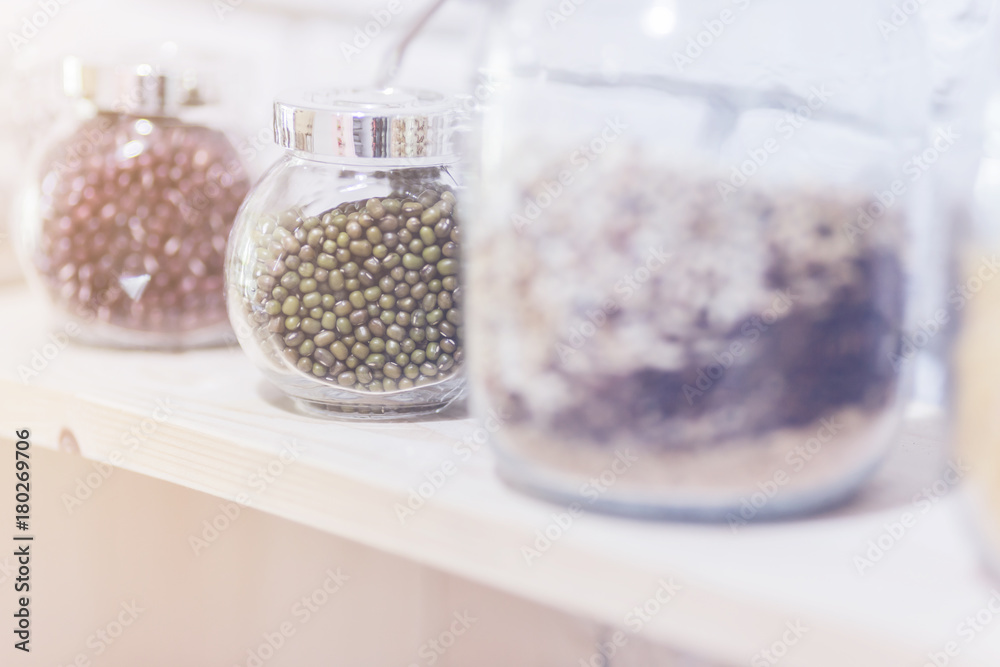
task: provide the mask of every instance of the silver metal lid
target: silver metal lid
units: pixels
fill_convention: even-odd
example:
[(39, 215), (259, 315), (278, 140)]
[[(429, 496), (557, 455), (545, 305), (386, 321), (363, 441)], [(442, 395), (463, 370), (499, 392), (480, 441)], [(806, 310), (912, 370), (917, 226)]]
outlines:
[(63, 60), (63, 89), (68, 96), (88, 100), (101, 110), (132, 114), (171, 115), (186, 107), (200, 106), (215, 101), (216, 95), (205, 74), (192, 68), (178, 68), (164, 69), (154, 64), (142, 63), (128, 66), (85, 63), (73, 57)]
[(321, 155), (357, 159), (448, 159), (456, 156), (455, 137), (460, 115), (456, 100), (432, 91), (388, 88), (381, 90), (348, 90), (326, 89), (300, 91), (278, 98), (274, 105), (275, 142), (282, 147)]

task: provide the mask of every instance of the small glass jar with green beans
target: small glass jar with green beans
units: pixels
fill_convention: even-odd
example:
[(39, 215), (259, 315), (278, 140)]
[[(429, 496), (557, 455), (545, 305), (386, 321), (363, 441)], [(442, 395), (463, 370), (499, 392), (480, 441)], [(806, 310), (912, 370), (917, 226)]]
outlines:
[(453, 101), (428, 91), (347, 91), (313, 90), (280, 99), (275, 104), (275, 136), (287, 153), (256, 185), (241, 208), (230, 239), (227, 263), (227, 301), (231, 320), (242, 347), (273, 382), (308, 411), (349, 416), (394, 417), (441, 411), (464, 395), (461, 271), (459, 261), (461, 241), (457, 189), (450, 167), (456, 161), (453, 139), (458, 113)]

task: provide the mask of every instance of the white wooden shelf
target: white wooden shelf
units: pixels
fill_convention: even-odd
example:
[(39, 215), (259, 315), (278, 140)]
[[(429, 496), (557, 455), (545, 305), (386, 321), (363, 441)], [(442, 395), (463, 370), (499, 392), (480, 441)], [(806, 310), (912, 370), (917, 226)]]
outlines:
[[(932, 409), (912, 409), (905, 433), (877, 478), (851, 506), (806, 520), (748, 526), (736, 532), (725, 526), (644, 522), (585, 514), (539, 558), (528, 564), (520, 551), (563, 509), (513, 493), (493, 476), (490, 452), (482, 450), (466, 463), (454, 454), (453, 445), (479, 426), (468, 418), (400, 424), (326, 421), (294, 413), (290, 404), (267, 385), (238, 348), (167, 354), (115, 351), (71, 345), (52, 354), (42, 308), (19, 286), (0, 288), (0, 310), (6, 314), (0, 351), (0, 436), (7, 442), (16, 429), (31, 428), (36, 445), (79, 450), (84, 456), (231, 500), (249, 498), (249, 506), (547, 605), (631, 631), (626, 615), (656, 594), (661, 579), (673, 578), (683, 589), (642, 627), (642, 637), (721, 664), (750, 665), (758, 652), (781, 640), (787, 623), (800, 622), (808, 630), (780, 661), (782, 665), (816, 667), (920, 665), (952, 640), (962, 651), (949, 665), (1000, 665), (1000, 617), (967, 642), (957, 626), (986, 605), (995, 585), (984, 571), (958, 495), (951, 494), (924, 511), (912, 498), (940, 475), (943, 447), (940, 420)], [(456, 460), (459, 471), (410, 519), (401, 524), (395, 506), (446, 460)], [(917, 522), (862, 576), (853, 559), (908, 510)], [(271, 464), (278, 473), (263, 491), (255, 473)], [(289, 441), (301, 450), (294, 462), (278, 464)], [(18, 367), (31, 368), (33, 357), (39, 373), (23, 382)], [(165, 422), (156, 407), (165, 402), (171, 410)]]

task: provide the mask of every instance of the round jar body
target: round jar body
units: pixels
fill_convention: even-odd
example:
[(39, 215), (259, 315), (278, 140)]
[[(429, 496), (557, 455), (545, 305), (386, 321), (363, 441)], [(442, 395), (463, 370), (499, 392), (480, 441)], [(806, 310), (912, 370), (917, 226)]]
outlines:
[[(496, 439), (501, 476), (517, 487), (559, 501), (634, 515), (746, 521), (813, 510), (844, 499), (875, 469), (897, 429), (908, 293), (907, 244), (922, 188), (898, 171), (922, 148), (922, 128), (899, 123), (908, 104), (918, 109), (923, 89), (905, 61), (907, 38), (902, 36), (892, 82), (877, 80), (864, 53), (846, 53), (835, 38), (821, 39), (799, 53), (774, 26), (832, 25), (812, 13), (843, 23), (849, 11), (783, 2), (737, 9), (742, 3), (671, 3), (649, 9), (648, 3), (588, 3), (560, 21), (527, 1), (511, 3), (497, 20), (488, 64), (496, 91), (481, 117), (479, 181), (469, 253), (471, 368), (481, 415), (493, 409), (505, 422)], [(743, 16), (711, 47), (685, 51), (685, 44), (719, 14)], [(855, 2), (862, 18), (878, 14)], [(880, 50), (877, 31), (865, 45)], [(779, 9), (799, 19), (768, 16)]]
[(225, 244), (238, 208), (250, 185), (235, 149), (222, 132), (175, 118), (101, 112), (84, 121), (75, 131), (44, 153), (37, 175), (23, 200), (21, 230), (27, 268), (54, 305), (58, 318), (76, 325), (77, 339), (87, 343), (134, 348), (181, 348), (221, 343), (230, 333), (224, 301)]
[(460, 229), (456, 213), (455, 182), (446, 165), (413, 166), (413, 161), (380, 159), (377, 165), (331, 161), (291, 150), (259, 181), (242, 207), (230, 241), (227, 296), (231, 321), (241, 345), (272, 382), (308, 411), (347, 416), (391, 417), (440, 411), (461, 397), (464, 391), (460, 272), (459, 267)]

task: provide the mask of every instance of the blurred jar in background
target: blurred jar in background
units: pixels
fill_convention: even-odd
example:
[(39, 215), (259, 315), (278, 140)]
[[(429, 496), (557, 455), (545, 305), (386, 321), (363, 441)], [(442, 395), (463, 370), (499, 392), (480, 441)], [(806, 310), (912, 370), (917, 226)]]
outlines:
[[(16, 279), (20, 274), (14, 251), (9, 225), (9, 213), (15, 193), (16, 171), (18, 160), (17, 134), (9, 129), (0, 134), (0, 282), (8, 282)], [(8, 66), (0, 66), (0, 95), (5, 99), (14, 99), (15, 94), (13, 70)], [(16, 105), (7, 104), (0, 107), (0, 127), (11, 128), (14, 120), (9, 116)]]
[[(966, 277), (959, 260), (960, 242), (968, 238), (974, 215), (974, 190), (984, 146), (983, 111), (996, 79), (995, 54), (998, 38), (996, 0), (943, 0), (922, 5), (918, 16), (926, 33), (931, 94), (931, 135), (946, 134), (954, 138), (950, 145), (921, 159), (934, 183), (933, 214), (926, 217), (927, 228), (915, 235), (914, 242), (923, 261), (914, 286), (914, 321), (917, 328), (908, 330), (907, 367), (914, 378), (913, 395), (916, 402), (945, 410), (951, 397), (950, 355), (961, 320), (962, 300), (956, 299), (957, 290)], [(944, 254), (940, 248), (952, 248)]]
[(61, 318), (78, 324), (82, 341), (124, 347), (178, 348), (217, 343), (230, 331), (224, 303), (224, 258), (227, 239), (238, 208), (249, 187), (241, 159), (213, 117), (211, 104), (218, 95), (204, 75), (193, 68), (161, 69), (148, 63), (134, 66), (89, 66), (68, 58), (65, 69), (66, 93), (80, 100), (78, 118), (69, 133), (57, 133), (43, 155), (22, 198), (21, 241), (26, 266)]
[(40, 128), (52, 126), (56, 119), (58, 106), (51, 94), (51, 70), (43, 66), (27, 67), (11, 59), (0, 59), (0, 98), (8, 102), (0, 105), (0, 283), (22, 279), (22, 272), (16, 258), (13, 228), (15, 205), (18, 187), (24, 180), (24, 166), (33, 146), (40, 138)]
[(1000, 86), (995, 85), (1000, 79), (1000, 60), (995, 49), (992, 54), (993, 92), (986, 110), (985, 149), (978, 176), (975, 201), (978, 207), (974, 230), (965, 243), (960, 279), (948, 301), (961, 311), (962, 327), (956, 354), (955, 430), (957, 442), (956, 455), (966, 473), (966, 497), (977, 527), (987, 548), (986, 553), (995, 571), (1000, 572)]
[(915, 162), (924, 151), (951, 141), (947, 134), (928, 136), (925, 44), (915, 23), (902, 22), (888, 38), (879, 27), (894, 11), (890, 0), (837, 3), (635, 0), (550, 6), (524, 0), (508, 3), (494, 20), (486, 66), (499, 88), (483, 111), (468, 270), (470, 363), (482, 414), (492, 408), (504, 419), (497, 446), (500, 473), (509, 483), (545, 497), (624, 514), (747, 521), (814, 510), (847, 498), (877, 466), (899, 423), (903, 340), (908, 324), (914, 234), (925, 227), (931, 189)]

